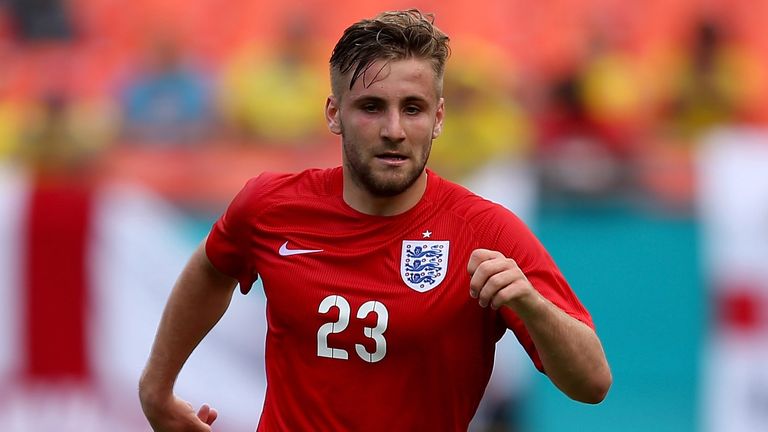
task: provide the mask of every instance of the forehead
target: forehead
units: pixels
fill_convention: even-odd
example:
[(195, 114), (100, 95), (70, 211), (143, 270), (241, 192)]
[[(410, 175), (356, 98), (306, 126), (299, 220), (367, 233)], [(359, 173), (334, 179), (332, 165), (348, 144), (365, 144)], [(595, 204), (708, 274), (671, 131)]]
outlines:
[[(438, 100), (438, 79), (430, 61), (421, 59), (405, 59), (403, 60), (378, 60), (374, 62), (359, 76), (352, 89), (346, 88), (347, 97), (353, 100), (370, 97), (389, 99), (416, 98), (427, 100)], [(351, 79), (351, 74), (346, 79)]]

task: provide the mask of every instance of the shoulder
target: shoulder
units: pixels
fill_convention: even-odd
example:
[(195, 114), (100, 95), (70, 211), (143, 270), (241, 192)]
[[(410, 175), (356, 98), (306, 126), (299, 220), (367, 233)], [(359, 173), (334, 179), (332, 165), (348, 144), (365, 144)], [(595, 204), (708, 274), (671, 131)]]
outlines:
[(272, 197), (277, 198), (286, 195), (294, 196), (309, 195), (322, 195), (331, 193), (331, 185), (334, 176), (341, 168), (331, 168), (329, 169), (310, 169), (296, 173), (287, 173), (265, 172), (248, 180), (238, 195), (245, 195), (251, 198), (260, 198), (264, 199)]
[(482, 247), (491, 248), (497, 248), (500, 241), (504, 239), (513, 240), (513, 244), (532, 235), (529, 228), (516, 214), (504, 206), (484, 198), (462, 186), (442, 178), (438, 178), (439, 184), (436, 192), (433, 196), (434, 206), (440, 212), (444, 214), (450, 214), (455, 218), (461, 219), (461, 225), (472, 231), (473, 235)]
[(507, 219), (518, 220), (512, 211), (501, 205), (482, 197), (463, 186), (442, 178), (437, 177), (439, 184), (435, 196), (436, 204), (443, 210), (461, 215), (469, 221), (476, 221), (490, 218), (495, 219)]
[(329, 169), (310, 169), (296, 173), (265, 172), (248, 180), (229, 205), (228, 212), (234, 213), (254, 215), (262, 212), (273, 205), (292, 200), (331, 195), (333, 191), (334, 178), (340, 173), (340, 168), (331, 168)]

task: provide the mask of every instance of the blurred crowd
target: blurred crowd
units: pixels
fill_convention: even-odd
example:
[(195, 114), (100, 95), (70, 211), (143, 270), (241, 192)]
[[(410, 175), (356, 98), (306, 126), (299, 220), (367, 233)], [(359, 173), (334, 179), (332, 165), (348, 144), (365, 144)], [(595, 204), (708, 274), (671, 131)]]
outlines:
[[(493, 41), (457, 35), (445, 85), (448, 112), (444, 134), (434, 146), (433, 167), (451, 179), (461, 181), (492, 163), (532, 166), (540, 197), (570, 200), (631, 200), (684, 211), (690, 207), (693, 185), (691, 155), (702, 135), (720, 124), (767, 122), (766, 79), (759, 72), (764, 65), (755, 44), (746, 44), (735, 23), (715, 13), (690, 14), (663, 43), (648, 44), (641, 38), (630, 38), (622, 20), (597, 13), (570, 57), (551, 68), (518, 59)], [(273, 36), (262, 41), (243, 39), (215, 49), (193, 42), (172, 26), (148, 26), (142, 34), (128, 38), (119, 22), (124, 11), (109, 10), (109, 2), (79, 2), (63, 0), (4, 0), (0, 6), (0, 157), (42, 167), (58, 164), (75, 164), (112, 147), (153, 149), (272, 148), (312, 149), (332, 139), (325, 128), (321, 107), (328, 92), (327, 57), (330, 42), (313, 36), (317, 22), (311, 15), (296, 13), (283, 15)], [(88, 23), (100, 18), (100, 27)]]

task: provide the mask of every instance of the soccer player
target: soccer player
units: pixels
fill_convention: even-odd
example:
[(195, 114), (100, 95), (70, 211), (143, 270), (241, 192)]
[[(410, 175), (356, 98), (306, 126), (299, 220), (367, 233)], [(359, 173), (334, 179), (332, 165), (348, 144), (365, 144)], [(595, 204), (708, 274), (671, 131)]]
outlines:
[(537, 367), (567, 396), (586, 403), (602, 402), (613, 380), (592, 320), (542, 245), (514, 214), (425, 169), (433, 139), (440, 135), (445, 111), (441, 90), (449, 38), (433, 25), (433, 18), (411, 10), (385, 13), (350, 26), (337, 43), (330, 60), (332, 94), (326, 99), (325, 114), (330, 131), (341, 136), (343, 166), (326, 170), (312, 169), (296, 174), (263, 173), (248, 182), (213, 227), (178, 279), (166, 306), (139, 388), (143, 409), (155, 431), (208, 431), (218, 412), (206, 405), (197, 411), (173, 393), (174, 382), (189, 354), (226, 311), (237, 283), (244, 294), (260, 276), (267, 300), (266, 395), (258, 431), (466, 431), (481, 399), (493, 366), (495, 344), (507, 329), (513, 331)]

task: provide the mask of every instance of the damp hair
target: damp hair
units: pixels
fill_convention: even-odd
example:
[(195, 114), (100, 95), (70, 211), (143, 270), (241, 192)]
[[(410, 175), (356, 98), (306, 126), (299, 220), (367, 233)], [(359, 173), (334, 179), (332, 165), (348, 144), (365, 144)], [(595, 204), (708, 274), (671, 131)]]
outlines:
[[(335, 96), (340, 97), (341, 91), (346, 83), (345, 78), (349, 75), (348, 88), (352, 89), (355, 83), (379, 60), (390, 61), (412, 59), (429, 60), (435, 73), (438, 95), (442, 93), (442, 81), (447, 59), (450, 54), (449, 37), (434, 25), (434, 16), (430, 14), (422, 14), (419, 10), (413, 9), (403, 11), (392, 11), (384, 12), (372, 19), (361, 20), (347, 28), (337, 43), (330, 58), (330, 70), (332, 91)], [(375, 71), (376, 75), (381, 71)]]

